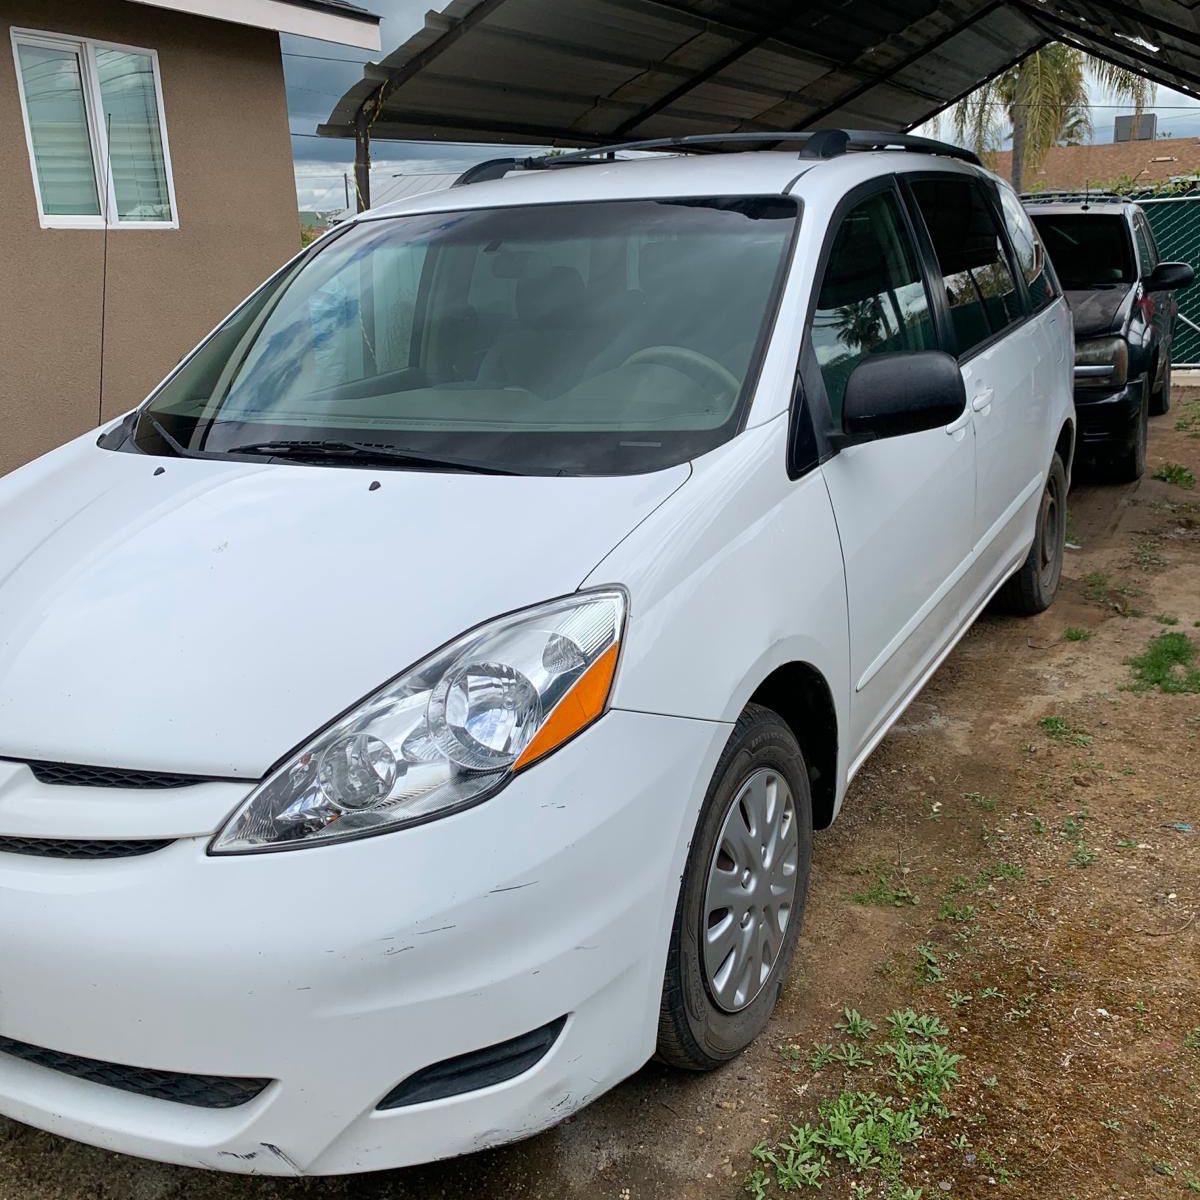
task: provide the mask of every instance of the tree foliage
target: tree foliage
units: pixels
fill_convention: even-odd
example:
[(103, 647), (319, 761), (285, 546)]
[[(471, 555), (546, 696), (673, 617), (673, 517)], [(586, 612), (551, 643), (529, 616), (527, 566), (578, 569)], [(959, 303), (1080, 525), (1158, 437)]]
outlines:
[(1019, 192), (1025, 175), (1039, 167), (1052, 147), (1058, 144), (1081, 144), (1089, 140), (1093, 132), (1089, 96), (1089, 84), (1133, 106), (1137, 116), (1154, 100), (1155, 84), (1144, 77), (1061, 43), (1051, 43), (976, 90), (954, 107), (951, 117), (956, 138), (982, 155), (996, 151), (1006, 134), (1011, 129), (1013, 152), (1012, 181)]

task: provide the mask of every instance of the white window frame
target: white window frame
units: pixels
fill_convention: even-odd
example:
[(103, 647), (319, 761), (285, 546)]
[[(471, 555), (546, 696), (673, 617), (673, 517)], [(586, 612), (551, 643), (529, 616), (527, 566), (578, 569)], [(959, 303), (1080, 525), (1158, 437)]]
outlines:
[[(70, 35), (17, 28), (11, 30), (14, 65), (40, 225), (44, 228), (63, 229), (178, 230), (179, 222), (158, 55), (156, 50)], [(24, 88), (19, 53), (20, 45), (40, 46), (76, 54), (80, 67), (84, 105), (94, 171), (102, 213), (98, 216), (75, 216), (48, 214), (44, 210), (34, 144)], [(103, 104), (95, 53), (97, 49), (110, 49), (145, 55), (151, 58), (171, 221), (122, 220), (119, 216), (114, 179), (109, 164), (109, 151), (105, 128), (100, 124)]]

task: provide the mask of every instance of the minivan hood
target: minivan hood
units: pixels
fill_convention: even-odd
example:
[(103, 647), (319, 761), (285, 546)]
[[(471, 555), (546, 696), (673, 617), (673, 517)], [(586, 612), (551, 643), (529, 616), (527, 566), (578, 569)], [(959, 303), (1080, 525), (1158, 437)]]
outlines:
[(348, 707), (456, 635), (494, 616), (574, 591), (610, 549), (688, 479), (688, 465), (641, 476), (593, 478), (511, 477), (161, 458), (100, 450), (92, 434), (0, 480), (0, 756), (251, 779)]
[(1074, 319), (1075, 335), (1077, 340), (1122, 332), (1126, 315), (1124, 309), (1134, 290), (1133, 285), (1116, 285), (1107, 288), (1065, 291), (1065, 295)]

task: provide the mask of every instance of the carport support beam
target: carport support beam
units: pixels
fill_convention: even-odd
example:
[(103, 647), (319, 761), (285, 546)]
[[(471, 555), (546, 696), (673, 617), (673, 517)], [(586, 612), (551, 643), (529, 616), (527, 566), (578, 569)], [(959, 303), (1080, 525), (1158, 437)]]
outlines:
[(368, 100), (357, 112), (355, 118), (355, 181), (357, 212), (361, 213), (371, 208), (370, 185), (370, 124), (366, 111)]

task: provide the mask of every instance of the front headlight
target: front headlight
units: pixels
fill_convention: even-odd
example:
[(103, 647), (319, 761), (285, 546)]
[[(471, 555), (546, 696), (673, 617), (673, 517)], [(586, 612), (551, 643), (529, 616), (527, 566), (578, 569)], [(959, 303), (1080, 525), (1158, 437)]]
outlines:
[(1122, 336), (1087, 340), (1077, 343), (1075, 357), (1075, 381), (1078, 386), (1106, 388), (1111, 389), (1125, 386), (1128, 376), (1129, 354), (1128, 344)]
[(459, 811), (491, 796), (511, 778), (574, 736), (605, 712), (614, 678), (627, 605), (624, 591), (612, 588), (581, 593), (495, 620), (468, 633), (393, 680), (303, 747), (264, 781), (234, 813), (209, 847), (212, 854), (232, 854), (296, 848), (388, 832)]

